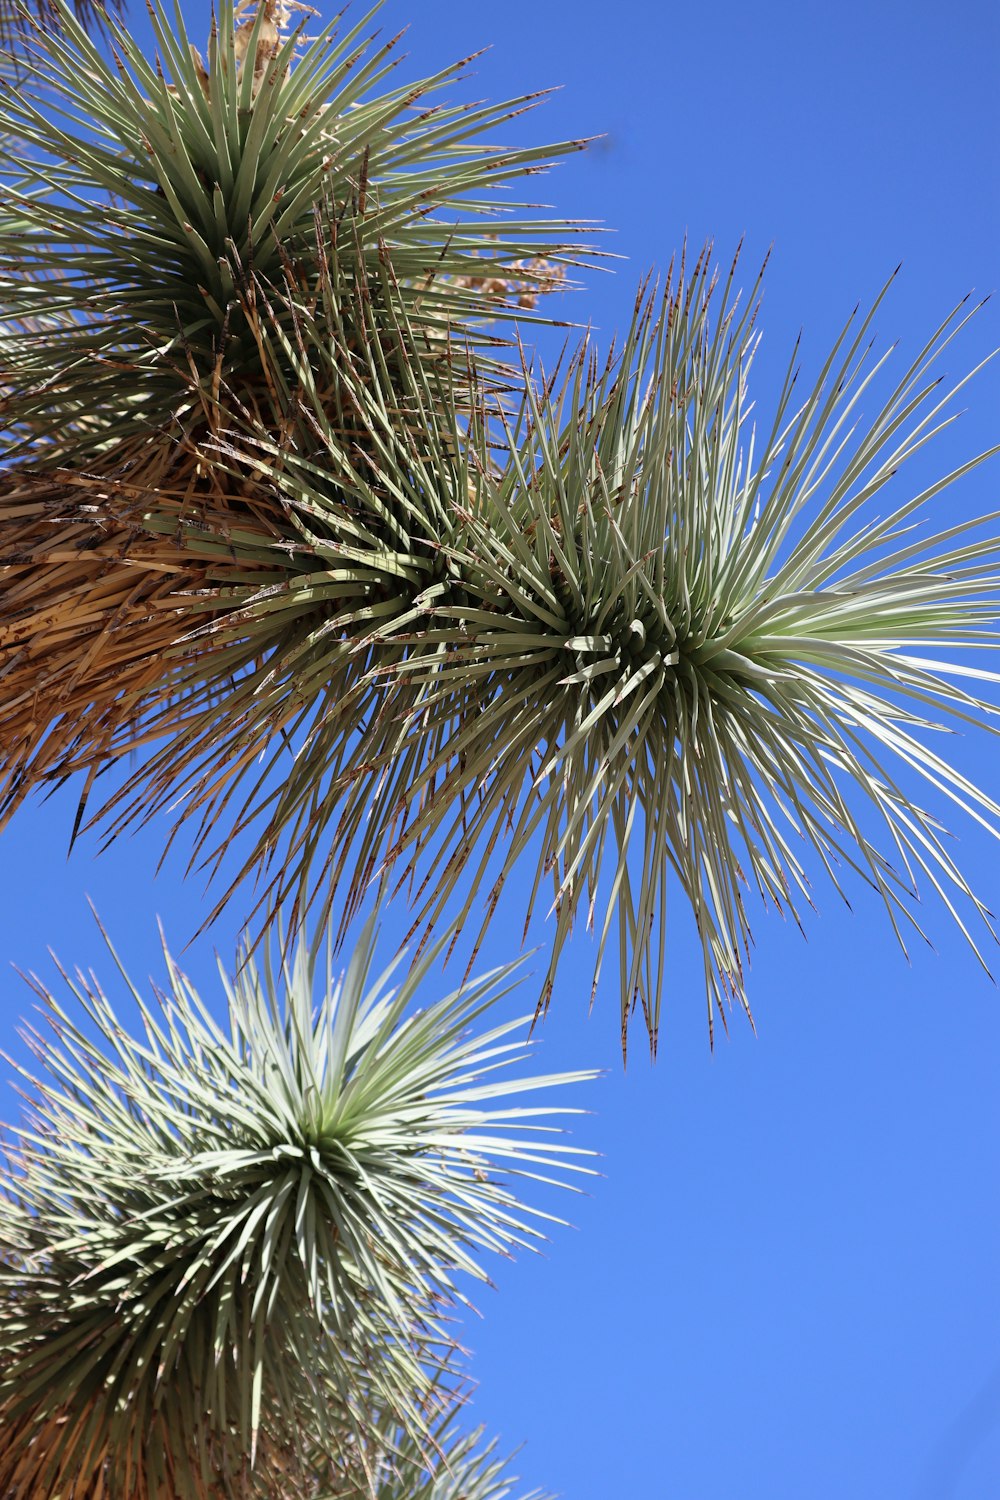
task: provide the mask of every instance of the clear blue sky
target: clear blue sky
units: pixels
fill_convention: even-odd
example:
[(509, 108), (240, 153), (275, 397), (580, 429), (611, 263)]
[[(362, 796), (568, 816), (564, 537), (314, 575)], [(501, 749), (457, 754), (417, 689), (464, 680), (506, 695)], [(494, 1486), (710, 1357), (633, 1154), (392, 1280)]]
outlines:
[[(466, 1334), (479, 1384), (472, 1413), (517, 1446), (523, 1480), (575, 1500), (846, 1500), (984, 1500), (1000, 1494), (1000, 1110), (1000, 996), (936, 909), (928, 914), (937, 952), (915, 950), (908, 967), (861, 890), (852, 915), (822, 883), (806, 943), (774, 915), (760, 914), (751, 980), (758, 1035), (740, 1018), (709, 1054), (697, 949), (683, 919), (676, 922), (659, 1062), (651, 1069), (638, 1045), (624, 1078), (618, 1054), (614, 975), (587, 1019), (591, 951), (580, 933), (566, 962), (542, 1043), (547, 1067), (606, 1066), (584, 1101), (596, 1112), (576, 1133), (604, 1156), (591, 1197), (567, 1204), (578, 1230), (556, 1232), (546, 1254), (499, 1267)], [(994, 290), (1000, 277), (1000, 198), (997, 150), (1000, 11), (984, 0), (806, 4), (783, 0), (678, 7), (637, 0), (481, 8), (458, 0), (388, 0), (381, 23), (392, 30), (412, 21), (407, 68), (414, 78), (489, 43), (466, 93), (493, 99), (561, 83), (565, 88), (516, 131), (521, 140), (608, 133), (590, 153), (561, 165), (542, 186), (562, 215), (606, 220), (624, 261), (615, 276), (593, 276), (569, 312), (607, 336), (627, 319), (639, 273), (711, 235), (724, 259), (745, 234), (747, 279), (772, 242), (756, 393), (765, 412), (800, 326), (806, 370), (815, 366), (856, 301), (870, 299), (899, 260), (904, 270), (877, 323), (881, 343), (899, 338), (909, 354), (964, 292)], [(177, 850), (154, 881), (165, 823), (97, 857), (96, 836), (65, 857), (77, 788), (24, 810), (0, 844), (5, 874), (0, 956), (52, 976), (46, 944), (66, 962), (109, 968), (84, 902), (91, 895), (136, 977), (157, 973), (155, 914), (180, 949), (200, 922), (201, 892)], [(990, 369), (968, 391), (968, 413), (927, 461), (931, 474), (998, 440), (1000, 370)], [(1000, 845), (956, 820), (960, 858), (987, 902), (1000, 908)], [(1000, 508), (1000, 464), (993, 463), (943, 500), (941, 516)], [(234, 909), (184, 956), (189, 972), (211, 990), (213, 946), (230, 959), (240, 912)], [(1000, 342), (1000, 309), (990, 306), (947, 359), (956, 376)], [(999, 743), (975, 735), (955, 753), (995, 794), (1000, 790)], [(15, 1047), (15, 1020), (32, 998), (14, 976), (4, 981), (0, 1046)], [(483, 963), (503, 959), (520, 923), (510, 902)], [(404, 926), (401, 911), (386, 918), (387, 941)]]

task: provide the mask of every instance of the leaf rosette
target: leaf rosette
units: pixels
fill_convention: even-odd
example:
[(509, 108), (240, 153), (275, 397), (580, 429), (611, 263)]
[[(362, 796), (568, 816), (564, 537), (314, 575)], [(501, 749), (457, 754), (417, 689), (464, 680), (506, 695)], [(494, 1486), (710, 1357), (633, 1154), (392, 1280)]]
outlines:
[(268, 548), (275, 581), (203, 631), (221, 652), (179, 664), (171, 702), (149, 715), (144, 733), (161, 741), (119, 796), (112, 831), (174, 805), (198, 824), (195, 859), (224, 860), (239, 834), (243, 871), (262, 870), (281, 848), (270, 891), (305, 907), (317, 894), (351, 914), (373, 881), (409, 886), (416, 927), (431, 932), (448, 912), (484, 932), (506, 880), (525, 868), (528, 916), (546, 881), (552, 885), (553, 944), (539, 1004), (546, 1007), (565, 943), (577, 917), (596, 928), (595, 980), (616, 927), (623, 1041), (637, 1003), (655, 1044), (663, 989), (670, 889), (686, 899), (702, 942), (710, 1027), (732, 998), (746, 1005), (747, 890), (800, 921), (817, 864), (845, 894), (856, 875), (877, 893), (902, 944), (925, 888), (938, 894), (975, 947), (962, 903), (991, 931), (987, 907), (973, 894), (943, 838), (939, 815), (912, 799), (913, 776), (995, 831), (1000, 808), (932, 746), (939, 725), (996, 727), (995, 672), (981, 658), (995, 647), (998, 545), (992, 516), (927, 527), (940, 494), (989, 455), (903, 494), (898, 471), (953, 419), (948, 408), (965, 381), (943, 390), (933, 367), (967, 318), (963, 308), (945, 322), (870, 417), (860, 407), (886, 362), (871, 355), (872, 312), (848, 325), (811, 391), (796, 398), (794, 361), (771, 423), (762, 433), (747, 427), (757, 304), (741, 302), (704, 259), (638, 308), (619, 357), (602, 366), (581, 351), (561, 383), (537, 388), (526, 372), (519, 411), (459, 415), (444, 378), (406, 360), (403, 401), (373, 341), (357, 376), (366, 463), (343, 468), (337, 428), (300, 386), (301, 440), (278, 442), (259, 424), (220, 446), (219, 463), (252, 467), (255, 481), (284, 492), (298, 545)]
[(28, 1119), (13, 1135), (0, 1193), (4, 1234), (0, 1273), (4, 1336), (0, 1360), (0, 1487), (7, 1496), (104, 1494), (115, 1499), (263, 1495), (286, 1482), (311, 1495), (325, 1467), (360, 1488), (393, 1471), (392, 1454), (373, 1448), (373, 1432), (393, 1429), (410, 1470), (432, 1463), (440, 1412), (454, 1401), (450, 1314), (465, 1279), (485, 1279), (480, 1256), (537, 1244), (547, 1214), (520, 1205), (517, 1180), (566, 1181), (588, 1153), (560, 1142), (553, 1118), (572, 1112), (516, 1097), (593, 1076), (508, 1074), (526, 1056), (522, 1019), (480, 1030), (483, 1016), (514, 982), (510, 966), (416, 1010), (432, 957), (375, 974), (369, 923), (341, 980), (332, 977), (330, 934), (305, 943), (278, 966), (244, 954), (235, 978), (227, 981), (228, 1023), (218, 1024), (168, 955), (169, 989), (150, 1006), (133, 990), (142, 1030), (130, 1036), (93, 978), (70, 980), (86, 1024), (73, 1021), (37, 983), (49, 1029), (30, 1038), (43, 1075), (28, 1080)]
[[(238, 62), (231, 15), (205, 67), (176, 56), (171, 86), (134, 63), (130, 110), (155, 106), (164, 131), (183, 103), (186, 160), (229, 139), (222, 102), (271, 122), (280, 160), (319, 173), (316, 152), (335, 126), (353, 145), (333, 157), (319, 206), (262, 208), (270, 260), (235, 251), (231, 218), (211, 254), (228, 284), (205, 301), (191, 263), (181, 339), (157, 284), (150, 296), (159, 338), (140, 352), (132, 284), (106, 314), (130, 381), (151, 359), (150, 412), (168, 383), (176, 421), (149, 444), (111, 360), (109, 415), (80, 416), (69, 391), (82, 366), (60, 356), (51, 392), (26, 377), (43, 355), (14, 340), (24, 378), (8, 411), (39, 439), (54, 391), (71, 420), (44, 470), (16, 465), (6, 477), (0, 795), (6, 815), (36, 786), (85, 771), (84, 805), (100, 772), (129, 752), (141, 760), (98, 810), (110, 834), (171, 808), (195, 829), (194, 857), (238, 880), (266, 873), (261, 904), (339, 905), (343, 931), (372, 886), (406, 886), (425, 937), (450, 913), (482, 933), (514, 869), (526, 871), (527, 915), (550, 885), (553, 945), (538, 1004), (544, 1010), (573, 924), (596, 930), (595, 987), (608, 949), (617, 949), (622, 1043), (637, 1006), (655, 1047), (663, 998), (671, 890), (692, 912), (703, 952), (710, 1025), (746, 999), (750, 893), (800, 921), (821, 869), (846, 896), (855, 876), (875, 890), (904, 946), (923, 892), (936, 891), (979, 953), (972, 921), (991, 921), (946, 845), (940, 813), (913, 800), (919, 782), (995, 831), (1000, 808), (932, 746), (940, 727), (995, 726), (995, 672), (982, 660), (995, 643), (998, 544), (992, 517), (933, 525), (943, 492), (989, 455), (903, 491), (914, 458), (953, 418), (936, 366), (967, 318), (963, 307), (945, 321), (894, 384), (871, 348), (872, 312), (850, 322), (808, 390), (791, 364), (772, 418), (758, 430), (749, 421), (757, 291), (743, 303), (703, 257), (640, 300), (619, 354), (602, 365), (586, 344), (558, 379), (536, 380), (525, 358), (501, 390), (500, 361), (471, 343), (475, 306), (487, 311), (544, 224), (490, 248), (478, 192), (536, 164), (535, 154), (481, 155), (467, 144), (496, 112), (425, 114), (403, 127), (401, 93), (370, 119), (347, 55), (325, 37), (297, 56), (292, 37), (252, 70)], [(63, 227), (36, 252), (71, 301), (85, 272)], [(67, 318), (69, 347), (82, 334), (67, 307), (42, 314), (18, 281), (21, 317)], [(261, 104), (288, 88), (312, 101), (300, 117)], [(209, 215), (207, 185), (165, 153), (163, 171), (180, 172)], [(255, 57), (269, 11), (258, 11), (243, 56)], [(48, 215), (49, 201), (20, 194), (18, 213)], [(30, 110), (18, 120), (42, 150), (42, 127)], [(155, 210), (181, 224), (168, 194)]]
[[(559, 285), (582, 248), (565, 242), (567, 226), (504, 199), (505, 186), (582, 143), (502, 150), (482, 138), (536, 101), (529, 97), (494, 106), (453, 106), (435, 98), (463, 72), (461, 63), (416, 83), (391, 87), (398, 37), (374, 48), (365, 38), (374, 11), (341, 34), (336, 21), (308, 40), (290, 21), (294, 7), (267, 0), (242, 19), (225, 0), (213, 23), (206, 62), (190, 40), (179, 8), (150, 7), (157, 57), (149, 61), (121, 23), (108, 21), (113, 57), (89, 37), (62, 0), (62, 33), (38, 29), (28, 84), (5, 89), (0, 113), (0, 169), (6, 190), (0, 237), (4, 422), (36, 463), (48, 447), (50, 462), (79, 461), (146, 430), (189, 433), (217, 425), (221, 382), (249, 401), (266, 381), (279, 388), (291, 326), (260, 319), (272, 286), (290, 280), (304, 299), (324, 270), (348, 307), (359, 279), (378, 294), (386, 283), (413, 319), (438, 336), (454, 325), (533, 315), (522, 304)], [(382, 264), (392, 269), (388, 282), (371, 274)]]

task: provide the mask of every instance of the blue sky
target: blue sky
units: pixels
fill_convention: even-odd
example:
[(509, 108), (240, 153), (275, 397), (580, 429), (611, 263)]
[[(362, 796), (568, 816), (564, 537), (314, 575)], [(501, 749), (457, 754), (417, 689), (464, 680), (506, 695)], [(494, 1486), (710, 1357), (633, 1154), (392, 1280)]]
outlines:
[[(738, 1016), (709, 1053), (697, 946), (682, 917), (675, 924), (659, 1061), (651, 1068), (638, 1045), (624, 1077), (617, 1049), (617, 990), (609, 975), (588, 1018), (591, 950), (582, 932), (569, 952), (542, 1039), (546, 1067), (600, 1066), (608, 1072), (578, 1100), (594, 1110), (575, 1135), (604, 1154), (590, 1197), (561, 1205), (578, 1228), (555, 1232), (545, 1255), (500, 1265), (465, 1334), (479, 1386), (471, 1414), (516, 1447), (523, 1481), (580, 1500), (637, 1494), (656, 1500), (981, 1500), (1000, 1493), (1000, 1171), (1000, 995), (937, 909), (927, 914), (936, 952), (915, 948), (907, 965), (862, 889), (851, 913), (821, 882), (807, 943), (773, 914), (759, 914), (750, 984), (758, 1035)], [(800, 327), (805, 371), (814, 370), (857, 300), (870, 301), (898, 261), (904, 267), (876, 322), (880, 348), (898, 338), (909, 355), (964, 293), (995, 290), (1000, 266), (1000, 190), (996, 156), (1000, 13), (988, 3), (715, 4), (701, 9), (635, 2), (481, 9), (455, 0), (388, 0), (380, 24), (389, 31), (411, 22), (404, 68), (415, 78), (490, 43), (464, 93), (494, 99), (559, 84), (562, 90), (509, 133), (520, 141), (607, 133), (589, 152), (562, 163), (541, 186), (563, 216), (605, 220), (622, 261), (614, 275), (593, 275), (566, 310), (606, 339), (627, 320), (639, 275), (711, 236), (723, 261), (745, 235), (745, 282), (771, 245), (755, 391), (766, 413)], [(200, 923), (205, 901), (177, 849), (154, 879), (165, 823), (98, 855), (98, 838), (87, 835), (65, 859), (76, 788), (23, 810), (0, 844), (6, 872), (0, 955), (52, 977), (46, 950), (111, 975), (84, 898), (91, 895), (135, 976), (158, 972), (156, 913), (179, 949)], [(967, 390), (967, 413), (912, 475), (911, 487), (997, 440), (1000, 369), (991, 366)], [(954, 816), (960, 860), (986, 902), (1000, 905), (1000, 844)], [(939, 517), (1000, 509), (1000, 460), (943, 498)], [(989, 305), (950, 353), (945, 366), (957, 377), (1000, 342), (1000, 311)], [(234, 908), (183, 956), (187, 969), (210, 990), (214, 947), (230, 958), (241, 912)], [(1000, 790), (997, 741), (971, 734), (953, 753), (991, 791)], [(9, 1048), (31, 995), (13, 975), (4, 982), (0, 1045)], [(482, 963), (513, 956), (502, 908)], [(405, 928), (403, 912), (385, 917), (386, 946)]]

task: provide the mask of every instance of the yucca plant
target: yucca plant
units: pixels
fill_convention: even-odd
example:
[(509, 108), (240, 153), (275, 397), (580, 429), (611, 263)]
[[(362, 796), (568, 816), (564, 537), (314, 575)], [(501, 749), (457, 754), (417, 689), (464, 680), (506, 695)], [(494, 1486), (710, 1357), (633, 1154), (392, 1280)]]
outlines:
[[(389, 88), (397, 38), (376, 47), (365, 37), (375, 10), (340, 35), (337, 21), (310, 40), (288, 22), (305, 6), (268, 0), (253, 9), (222, 4), (203, 61), (178, 8), (150, 7), (158, 55), (148, 60), (123, 26), (111, 23), (112, 57), (87, 36), (61, 1), (64, 34), (37, 34), (29, 85), (6, 93), (0, 113), (6, 193), (0, 246), (5, 334), (5, 421), (35, 460), (52, 450), (72, 460), (167, 423), (188, 434), (217, 419), (211, 398), (223, 380), (250, 401), (269, 378), (262, 366), (258, 307), (284, 272), (305, 297), (321, 268), (333, 268), (338, 294), (350, 293), (361, 270), (387, 265), (396, 295), (432, 333), (483, 315), (485, 286), (494, 319), (556, 283), (577, 252), (564, 242), (567, 225), (540, 218), (502, 196), (506, 185), (580, 145), (575, 141), (541, 148), (501, 149), (482, 139), (533, 102), (528, 98), (487, 106), (449, 105), (435, 97), (461, 74), (462, 62), (424, 80)], [(270, 360), (280, 362), (281, 331), (271, 330)], [(33, 337), (18, 339), (16, 329), (31, 318)]]
[(131, 1036), (94, 977), (65, 975), (80, 1019), (66, 1012), (36, 979), (46, 1024), (29, 1034), (40, 1076), (26, 1075), (27, 1118), (13, 1133), (0, 1189), (0, 1494), (13, 1500), (56, 1496), (116, 1500), (288, 1495), (394, 1494), (399, 1474), (425, 1475), (428, 1495), (449, 1494), (430, 1480), (449, 1449), (488, 1495), (497, 1471), (448, 1425), (454, 1400), (452, 1309), (467, 1278), (484, 1278), (479, 1255), (537, 1243), (546, 1214), (520, 1205), (513, 1183), (585, 1171), (585, 1152), (554, 1139), (552, 1117), (572, 1112), (516, 1097), (592, 1076), (508, 1074), (525, 1056), (524, 1019), (478, 1030), (484, 1015), (514, 982), (510, 966), (416, 1010), (433, 956), (374, 972), (372, 923), (367, 924), (343, 978), (335, 978), (329, 931), (260, 961), (244, 952), (234, 980), (224, 979), (229, 1021), (218, 1024), (168, 954), (169, 987), (148, 1005), (125, 979), (142, 1023)]
[[(6, 811), (36, 786), (82, 770), (85, 799), (102, 769), (138, 749), (139, 769), (104, 802), (111, 833), (173, 805), (196, 822), (196, 855), (238, 877), (267, 870), (263, 901), (338, 903), (342, 929), (373, 883), (406, 885), (425, 934), (453, 907), (481, 933), (514, 867), (525, 867), (528, 914), (549, 879), (555, 918), (542, 1009), (574, 920), (596, 925), (595, 985), (616, 924), (622, 1044), (636, 1004), (656, 1045), (671, 888), (692, 908), (703, 950), (710, 1024), (745, 993), (749, 890), (799, 919), (815, 864), (846, 893), (855, 874), (877, 891), (902, 942), (924, 888), (937, 890), (975, 944), (963, 907), (989, 921), (943, 842), (939, 813), (913, 801), (913, 775), (993, 828), (999, 810), (929, 745), (944, 724), (993, 723), (992, 671), (969, 656), (992, 646), (999, 542), (975, 523), (936, 521), (942, 492), (987, 455), (910, 491), (898, 470), (952, 418), (935, 367), (966, 316), (949, 317), (883, 398), (884, 361), (869, 354), (873, 312), (850, 323), (808, 391), (790, 374), (766, 425), (748, 425), (757, 290), (743, 303), (704, 256), (640, 302), (619, 354), (603, 362), (586, 346), (550, 381), (474, 345), (476, 313), (510, 311), (532, 244), (552, 226), (521, 227), (485, 257), (479, 190), (535, 163), (537, 154), (481, 155), (464, 144), (496, 110), (392, 126), (407, 94), (369, 107), (363, 90), (381, 79), (344, 71), (353, 41), (275, 44), (272, 9), (243, 24), (226, 11), (205, 64), (164, 35), (170, 86), (131, 49), (123, 83), (77, 33), (50, 50), (46, 86), (57, 94), (82, 58), (96, 81), (79, 96), (115, 152), (63, 140), (32, 107), (9, 106), (7, 119), (73, 200), (22, 187), (11, 200), (34, 234), (30, 276), (10, 277), (8, 420), (19, 435), (0, 523), (7, 578), (0, 730)], [(93, 195), (124, 179), (122, 234), (94, 223)], [(290, 184), (276, 209), (270, 151)], [(44, 316), (52, 349), (19, 331)], [(92, 282), (100, 327), (77, 309)], [(83, 383), (87, 349), (100, 354), (98, 382)], [(549, 268), (575, 254), (546, 243)], [(231, 208), (251, 194), (249, 226)], [(226, 168), (220, 142), (243, 154)]]
[[(957, 521), (940, 509), (941, 494), (1000, 447), (924, 484), (906, 488), (906, 463), (948, 424), (965, 378), (943, 387), (936, 366), (971, 312), (961, 305), (935, 332), (870, 416), (862, 408), (886, 360), (871, 357), (872, 312), (850, 321), (808, 392), (797, 391), (794, 358), (774, 413), (762, 431), (747, 426), (757, 301), (740, 302), (704, 257), (638, 306), (618, 359), (602, 366), (582, 350), (562, 383), (538, 394), (529, 378), (518, 419), (506, 425), (503, 466), (480, 466), (463, 519), (443, 546), (450, 570), (393, 675), (405, 685), (333, 764), (325, 758), (323, 714), (269, 806), (257, 861), (287, 829), (293, 853), (313, 850), (325, 825), (332, 877), (401, 870), (416, 891), (414, 924), (431, 929), (460, 902), (460, 923), (483, 886), (486, 928), (505, 879), (527, 862), (527, 913), (548, 878), (555, 921), (540, 1007), (547, 1006), (562, 948), (578, 914), (597, 929), (594, 991), (612, 926), (618, 927), (622, 1049), (637, 1000), (654, 1047), (659, 1022), (671, 887), (687, 899), (702, 944), (710, 1027), (733, 997), (746, 1006), (747, 891), (799, 920), (810, 897), (810, 856), (846, 897), (850, 872), (875, 890), (905, 951), (907, 927), (921, 933), (914, 905), (929, 888), (939, 895), (978, 954), (962, 905), (993, 935), (988, 909), (969, 887), (946, 845), (940, 814), (914, 801), (914, 779), (998, 835), (1000, 806), (932, 746), (943, 728), (997, 727), (997, 672), (981, 658), (995, 649), (1000, 566), (997, 514)], [(180, 760), (177, 741), (154, 762), (164, 788)], [(217, 771), (208, 824), (223, 813)], [(197, 804), (210, 780), (195, 781)]]
[[(307, 906), (320, 859), (325, 900), (345, 883), (347, 917), (373, 879), (409, 878), (419, 925), (432, 931), (457, 898), (463, 922), (485, 882), (487, 922), (503, 881), (525, 857), (534, 867), (527, 908), (550, 875), (556, 919), (543, 1007), (575, 915), (598, 922), (597, 971), (617, 917), (623, 1042), (636, 996), (655, 1040), (662, 988), (668, 889), (674, 881), (694, 911), (704, 951), (710, 1025), (732, 994), (745, 1003), (746, 887), (798, 918), (810, 892), (803, 840), (842, 890), (851, 870), (877, 891), (902, 942), (924, 882), (963, 920), (956, 896), (989, 922), (942, 840), (938, 816), (915, 803), (893, 760), (993, 827), (999, 809), (930, 748), (925, 735), (943, 721), (991, 723), (991, 704), (977, 689), (997, 677), (967, 655), (992, 647), (999, 543), (978, 521), (918, 531), (942, 491), (986, 455), (920, 490), (901, 493), (897, 470), (951, 418), (933, 367), (965, 317), (948, 318), (872, 417), (860, 421), (860, 403), (883, 362), (870, 359), (871, 314), (847, 327), (810, 394), (792, 406), (792, 371), (766, 435), (746, 431), (755, 301), (740, 307), (704, 259), (639, 306), (618, 361), (600, 367), (581, 353), (560, 383), (539, 394), (526, 372), (520, 412), (500, 420), (502, 462), (489, 444), (498, 424), (466, 402), (462, 418), (445, 374), (411, 361), (390, 367), (374, 334), (352, 360), (365, 465), (349, 465), (313, 385), (317, 370), (344, 368), (346, 336), (328, 284), (309, 310), (273, 309), (275, 324), (294, 313), (303, 358), (285, 433), (235, 404), (215, 461), (250, 493), (283, 495), (288, 532), (235, 538), (214, 565), (213, 611), (138, 724), (119, 733), (120, 749), (161, 737), (117, 802), (117, 829), (184, 794), (180, 815), (200, 818), (197, 848), (212, 860), (241, 836), (246, 870), (283, 851), (273, 890)], [(186, 547), (210, 550), (210, 529), (191, 523)], [(84, 723), (75, 764), (88, 765), (90, 731)]]
[[(103, 762), (112, 730), (129, 721), (157, 682), (158, 660), (188, 634), (192, 595), (206, 609), (204, 560), (179, 551), (178, 536), (193, 519), (211, 533), (216, 553), (246, 532), (288, 539), (281, 503), (269, 492), (261, 510), (205, 451), (234, 402), (282, 427), (289, 368), (300, 368), (294, 323), (272, 309), (310, 301), (320, 280), (341, 309), (348, 352), (371, 336), (392, 340), (403, 313), (415, 347), (388, 351), (390, 362), (448, 363), (456, 392), (470, 383), (447, 329), (532, 315), (528, 304), (559, 285), (576, 252), (564, 243), (566, 229), (503, 199), (503, 188), (576, 144), (507, 151), (483, 139), (532, 100), (496, 106), (451, 106), (436, 99), (462, 65), (411, 85), (390, 87), (394, 42), (366, 48), (367, 16), (341, 36), (331, 25), (310, 42), (287, 22), (301, 8), (264, 1), (252, 14), (221, 5), (203, 61), (178, 11), (152, 10), (159, 57), (148, 60), (120, 24), (109, 22), (114, 56), (109, 57), (58, 0), (62, 29), (34, 32), (30, 81), (4, 93), (0, 114), (5, 201), (0, 223), (0, 407), (9, 442), (0, 488), (0, 564), (4, 569), (1, 792), (14, 804), (37, 780), (61, 774), (67, 744), (87, 722), (92, 766)], [(339, 370), (320, 396), (352, 464), (360, 461), (351, 410), (354, 394)], [(367, 320), (350, 323), (363, 301)]]

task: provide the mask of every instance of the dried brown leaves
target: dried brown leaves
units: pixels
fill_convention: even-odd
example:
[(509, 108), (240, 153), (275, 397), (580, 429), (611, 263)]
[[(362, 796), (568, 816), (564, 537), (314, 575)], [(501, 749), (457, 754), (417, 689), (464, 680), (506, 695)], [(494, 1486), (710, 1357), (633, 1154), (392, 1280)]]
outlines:
[[(228, 475), (204, 463), (193, 449), (147, 440), (117, 457), (105, 476), (62, 470), (48, 474), (11, 472), (0, 476), (0, 747), (0, 813), (10, 814), (34, 786), (85, 766), (93, 772), (121, 751), (118, 740), (145, 700), (159, 691), (179, 650), (211, 649), (208, 639), (191, 639), (229, 604), (224, 593), (226, 536), (235, 523), (273, 536), (274, 526), (239, 494), (227, 490)], [(193, 529), (218, 538), (217, 557), (198, 555), (186, 533)], [(243, 562), (241, 576), (252, 576), (252, 566)]]

